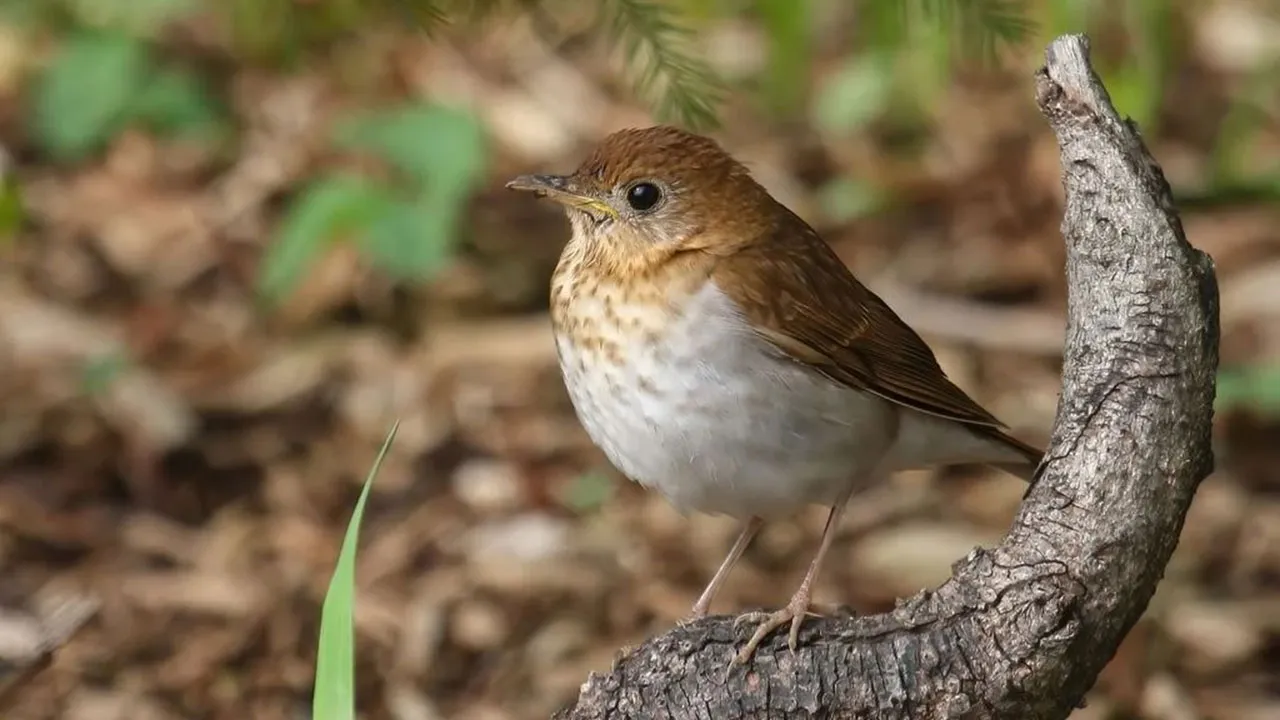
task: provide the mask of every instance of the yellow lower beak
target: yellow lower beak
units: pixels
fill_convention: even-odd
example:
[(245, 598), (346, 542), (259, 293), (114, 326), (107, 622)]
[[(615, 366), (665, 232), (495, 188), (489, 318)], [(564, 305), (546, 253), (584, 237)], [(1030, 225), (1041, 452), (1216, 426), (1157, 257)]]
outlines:
[(598, 199), (584, 195), (575, 190), (569, 179), (563, 176), (534, 174), (518, 176), (505, 184), (508, 189), (534, 193), (540, 197), (544, 197), (566, 206), (616, 218), (618, 213), (608, 204)]

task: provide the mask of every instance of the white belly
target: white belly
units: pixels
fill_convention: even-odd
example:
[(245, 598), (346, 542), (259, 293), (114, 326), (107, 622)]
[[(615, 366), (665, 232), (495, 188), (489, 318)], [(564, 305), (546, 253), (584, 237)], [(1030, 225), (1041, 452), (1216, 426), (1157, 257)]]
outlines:
[(655, 341), (643, 345), (606, 332), (607, 339), (618, 343), (628, 359), (625, 364), (601, 366), (561, 334), (556, 338), (562, 370), (576, 413), (591, 438), (623, 474), (666, 495), (679, 509), (738, 516), (758, 515), (768, 517), (789, 514), (810, 503), (828, 504), (852, 482), (867, 482), (888, 455), (896, 435), (897, 410), (884, 400), (843, 388), (800, 365), (775, 357), (741, 322), (729, 300), (710, 283), (695, 295), (686, 312)]

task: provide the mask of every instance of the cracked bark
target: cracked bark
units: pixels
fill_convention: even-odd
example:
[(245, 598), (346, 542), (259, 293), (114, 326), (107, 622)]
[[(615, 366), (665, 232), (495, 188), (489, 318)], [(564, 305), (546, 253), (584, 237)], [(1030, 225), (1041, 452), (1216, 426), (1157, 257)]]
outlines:
[(1067, 201), (1062, 228), (1068, 251), (1069, 304), (1063, 390), (1047, 457), (1001, 546), (968, 554), (943, 586), (904, 601), (891, 614), (807, 621), (798, 653), (785, 649), (785, 631), (771, 636), (748, 669), (724, 669), (742, 638), (727, 617), (708, 618), (652, 638), (619, 660), (609, 674), (590, 676), (575, 704), (556, 715), (562, 720), (614, 718), (1018, 718), (1064, 718), (1076, 706), (1147, 605), (1170, 557), (1197, 485), (1212, 469), (1210, 438), (1218, 337), (1217, 288), (1211, 260), (1187, 244), (1165, 180), (1131, 124), (1120, 119), (1088, 61), (1088, 40), (1082, 36), (1063, 36), (1052, 43), (1035, 81), (1037, 103), (1059, 139)]

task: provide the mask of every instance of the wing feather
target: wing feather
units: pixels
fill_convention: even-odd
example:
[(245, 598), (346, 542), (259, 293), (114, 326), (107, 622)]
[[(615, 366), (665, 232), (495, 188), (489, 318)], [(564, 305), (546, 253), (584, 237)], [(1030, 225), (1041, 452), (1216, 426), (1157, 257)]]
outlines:
[(718, 262), (712, 280), (737, 300), (756, 333), (784, 355), (852, 389), (864, 391), (920, 412), (969, 425), (978, 433), (1006, 443), (1037, 462), (1041, 452), (1001, 431), (1004, 425), (947, 378), (928, 345), (884, 301), (859, 282), (829, 246), (802, 219), (787, 211), (768, 237), (759, 242), (742, 245)]

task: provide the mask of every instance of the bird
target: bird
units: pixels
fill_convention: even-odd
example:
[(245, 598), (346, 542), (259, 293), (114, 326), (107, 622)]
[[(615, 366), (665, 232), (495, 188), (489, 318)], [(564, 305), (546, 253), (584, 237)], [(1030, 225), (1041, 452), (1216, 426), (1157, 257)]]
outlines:
[(811, 611), (813, 586), (850, 499), (895, 471), (958, 464), (992, 465), (1031, 482), (1044, 452), (1006, 433), (1006, 427), (947, 377), (927, 343), (878, 296), (862, 284), (809, 223), (775, 199), (715, 139), (671, 125), (622, 129), (605, 136), (568, 175), (532, 174), (513, 178), (505, 187), (554, 201), (565, 210), (571, 231), (550, 280), (550, 317), (559, 368), (576, 417), (591, 440), (623, 476), (663, 495), (680, 511), (729, 516), (741, 522), (737, 538), (684, 621), (705, 618), (719, 588), (763, 525), (817, 504), (829, 508), (821, 540), (803, 579), (786, 605), (775, 611), (744, 611), (733, 622), (757, 626), (728, 664), (746, 665), (767, 636), (789, 624), (788, 647), (795, 653), (802, 624)]

